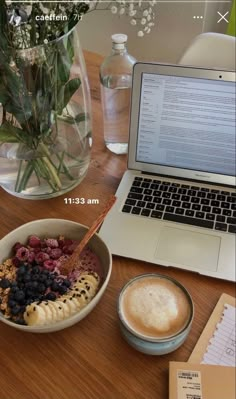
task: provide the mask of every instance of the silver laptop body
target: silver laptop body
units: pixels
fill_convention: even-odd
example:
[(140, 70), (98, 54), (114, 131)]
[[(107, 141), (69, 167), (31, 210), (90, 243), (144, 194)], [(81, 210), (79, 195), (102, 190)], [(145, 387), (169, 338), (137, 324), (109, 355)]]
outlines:
[(113, 254), (145, 261), (165, 266), (170, 266), (200, 273), (209, 276), (235, 281), (235, 231), (236, 209), (235, 178), (235, 72), (170, 65), (143, 63), (137, 63), (134, 67), (130, 121), (130, 132), (128, 162), (128, 168), (123, 177), (116, 193), (117, 199), (116, 203), (105, 219), (100, 231), (100, 236), (105, 240)]

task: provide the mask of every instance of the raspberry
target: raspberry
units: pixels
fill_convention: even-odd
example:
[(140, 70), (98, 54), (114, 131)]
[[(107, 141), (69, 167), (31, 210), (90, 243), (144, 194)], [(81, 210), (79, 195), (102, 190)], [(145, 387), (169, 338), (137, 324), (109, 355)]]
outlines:
[(13, 247), (13, 251), (16, 253), (18, 249), (19, 249), (24, 246), (22, 245), (24, 244), (19, 243), (21, 242), (16, 242)]
[(29, 254), (28, 258), (28, 262), (30, 263), (34, 263), (33, 262), (35, 258), (35, 253), (31, 251)]
[(67, 245), (63, 246), (62, 250), (63, 252), (63, 254), (71, 255), (73, 252), (75, 248), (73, 244), (72, 244), (68, 246)]
[(57, 262), (53, 260), (48, 260), (44, 261), (43, 265), (45, 269), (50, 270), (48, 271), (53, 271), (57, 264)]
[(29, 254), (29, 250), (25, 247), (23, 247), (23, 246), (19, 248), (16, 253), (16, 257), (21, 261), (26, 261), (28, 258)]
[(58, 240), (56, 239), (49, 238), (51, 239), (46, 239), (44, 240), (47, 246), (51, 248), (58, 248), (59, 244), (58, 245)]
[(41, 245), (41, 241), (39, 237), (34, 235), (33, 235), (29, 237), (28, 243), (30, 247), (35, 248), (40, 247)]
[(53, 248), (52, 250), (51, 248), (50, 257), (50, 258), (54, 259), (58, 259), (62, 254), (62, 250), (59, 248)]
[(43, 263), (50, 258), (48, 254), (44, 252), (38, 252), (35, 256), (35, 262), (39, 264), (42, 264)]
[(16, 257), (14, 257), (13, 259), (12, 257), (12, 262), (15, 267), (19, 267), (21, 265), (21, 261)]

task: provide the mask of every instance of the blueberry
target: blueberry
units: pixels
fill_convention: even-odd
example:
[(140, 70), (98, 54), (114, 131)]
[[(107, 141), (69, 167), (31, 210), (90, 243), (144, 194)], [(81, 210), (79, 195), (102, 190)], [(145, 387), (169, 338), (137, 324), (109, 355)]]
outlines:
[(39, 275), (38, 281), (41, 282), (45, 282), (47, 278), (48, 277), (44, 274), (40, 274), (42, 275)]
[(8, 279), (4, 278), (0, 280), (0, 288), (1, 288), (5, 289), (10, 287), (11, 285), (10, 281)]
[(40, 268), (38, 266), (34, 266), (32, 269), (32, 273), (35, 274), (39, 274), (40, 272)]
[(32, 298), (34, 294), (32, 290), (31, 289), (27, 289), (26, 294), (27, 298)]
[(63, 295), (64, 294), (67, 292), (67, 288), (63, 286), (59, 286), (58, 289), (59, 294)]
[(33, 274), (32, 277), (33, 282), (34, 281), (38, 281), (39, 277), (39, 274)]
[(48, 276), (50, 272), (47, 270), (43, 270), (42, 273), (47, 276)]
[(33, 281), (31, 284), (32, 289), (34, 289), (34, 290), (38, 288), (38, 282), (37, 281)]
[(71, 282), (69, 280), (65, 279), (63, 282), (63, 285), (68, 288), (71, 286)]
[(14, 293), (18, 291), (20, 289), (18, 287), (14, 285), (13, 287), (12, 285), (10, 292), (14, 294)]
[(51, 279), (47, 279), (44, 283), (46, 287), (50, 287), (52, 285), (53, 281)]
[(42, 283), (41, 282), (38, 286), (38, 289), (37, 289), (39, 293), (44, 293), (46, 289), (46, 286)]
[(16, 301), (19, 302), (24, 300), (25, 298), (25, 294), (23, 290), (20, 290), (16, 292), (14, 296)]
[(14, 308), (17, 304), (17, 302), (15, 300), (11, 299), (12, 300), (8, 300), (8, 305), (10, 308)]
[(11, 309), (11, 311), (12, 315), (16, 315), (20, 313), (21, 311), (21, 307), (17, 305)]
[(59, 284), (54, 281), (53, 282), (51, 286), (51, 289), (54, 291), (58, 291), (59, 287)]
[(46, 299), (49, 300), (55, 301), (56, 299), (56, 294), (52, 292), (50, 292), (46, 295)]
[(31, 280), (31, 275), (28, 273), (24, 275), (23, 280), (25, 282), (30, 282)]
[(23, 265), (19, 267), (17, 271), (17, 275), (20, 276), (24, 275), (25, 274), (27, 270), (25, 266)]

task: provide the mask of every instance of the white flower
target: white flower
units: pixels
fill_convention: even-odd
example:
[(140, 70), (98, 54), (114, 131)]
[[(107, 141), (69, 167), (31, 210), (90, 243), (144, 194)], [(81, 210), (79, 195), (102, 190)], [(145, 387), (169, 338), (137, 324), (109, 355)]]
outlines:
[(116, 6), (112, 6), (111, 8), (111, 12), (112, 14), (116, 14), (118, 10)]
[(136, 15), (137, 11), (138, 10), (131, 10), (133, 11), (129, 11), (129, 16), (131, 16), (131, 17)]
[(139, 36), (137, 37), (143, 37), (144, 35), (143, 31), (138, 31), (137, 35)]
[(46, 39), (44, 39), (44, 44), (48, 44), (48, 40)]
[(123, 6), (121, 9), (120, 7), (119, 14), (122, 15), (125, 13), (125, 9)]
[(147, 17), (147, 21), (150, 21), (151, 20), (151, 16), (149, 14)]
[(134, 26), (137, 24), (136, 20), (135, 19), (131, 19), (130, 24)]
[(148, 16), (149, 12), (147, 9), (143, 11), (143, 16), (146, 17)]
[(142, 24), (140, 25), (145, 25), (147, 21), (146, 18), (142, 18), (140, 22)]

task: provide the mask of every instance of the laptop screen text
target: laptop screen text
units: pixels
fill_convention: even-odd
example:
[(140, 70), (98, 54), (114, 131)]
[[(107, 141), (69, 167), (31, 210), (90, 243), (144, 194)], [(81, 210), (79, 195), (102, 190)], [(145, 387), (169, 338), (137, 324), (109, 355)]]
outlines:
[(171, 167), (202, 171), (230, 176), (234, 176), (236, 167), (235, 158), (235, 82), (230, 82), (196, 78), (172, 76), (142, 73), (141, 97), (139, 114), (138, 135), (136, 161), (144, 163), (156, 164)]

